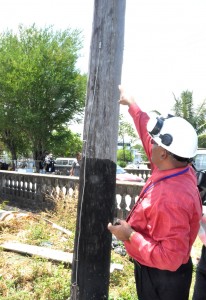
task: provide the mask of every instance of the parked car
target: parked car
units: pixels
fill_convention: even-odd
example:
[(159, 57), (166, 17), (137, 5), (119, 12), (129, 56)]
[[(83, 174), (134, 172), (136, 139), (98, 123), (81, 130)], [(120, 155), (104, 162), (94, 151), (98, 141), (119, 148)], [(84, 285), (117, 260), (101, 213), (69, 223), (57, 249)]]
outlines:
[(206, 149), (199, 149), (198, 148), (197, 153), (194, 159), (194, 165), (196, 170), (198, 189), (199, 189), (202, 200), (202, 204), (205, 205), (206, 205)]
[(119, 166), (117, 164), (116, 173), (116, 180), (121, 181), (125, 181), (140, 182), (144, 182), (144, 179), (136, 175), (132, 174), (129, 173)]
[(194, 159), (194, 164), (197, 171), (206, 170), (206, 149), (199, 149), (198, 148), (197, 153)]
[(65, 175), (69, 175), (69, 173), (72, 167), (74, 161), (75, 163), (76, 159), (76, 158), (59, 157), (57, 158), (56, 158), (55, 162), (54, 166), (55, 164), (55, 173), (58, 174)]

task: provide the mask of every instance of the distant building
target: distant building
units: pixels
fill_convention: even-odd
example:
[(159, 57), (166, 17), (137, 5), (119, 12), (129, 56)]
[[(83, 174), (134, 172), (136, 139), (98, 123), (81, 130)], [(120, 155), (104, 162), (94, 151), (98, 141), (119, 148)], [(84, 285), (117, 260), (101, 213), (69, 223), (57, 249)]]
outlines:
[(138, 149), (131, 149), (131, 152), (134, 158), (133, 161), (134, 164), (138, 164), (142, 162), (142, 159), (141, 154)]

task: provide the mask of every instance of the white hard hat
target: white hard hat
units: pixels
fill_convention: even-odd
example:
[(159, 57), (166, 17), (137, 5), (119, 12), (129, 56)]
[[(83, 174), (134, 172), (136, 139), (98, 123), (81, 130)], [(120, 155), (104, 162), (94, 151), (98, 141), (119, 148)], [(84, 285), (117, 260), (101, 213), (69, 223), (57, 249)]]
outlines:
[(150, 118), (147, 125), (147, 129), (149, 133), (155, 142), (173, 154), (183, 158), (193, 158), (196, 154), (198, 143), (197, 133), (191, 124), (183, 118), (169, 115), (167, 118), (160, 117)]

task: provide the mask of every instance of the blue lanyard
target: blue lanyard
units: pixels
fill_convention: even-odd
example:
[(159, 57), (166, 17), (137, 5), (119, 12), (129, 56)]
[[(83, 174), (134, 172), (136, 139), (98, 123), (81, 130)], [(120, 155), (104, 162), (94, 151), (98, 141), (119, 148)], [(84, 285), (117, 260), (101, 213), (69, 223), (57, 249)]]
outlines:
[(155, 182), (154, 182), (151, 184), (144, 190), (143, 191), (140, 196), (141, 197), (143, 195), (150, 189), (159, 182), (166, 179), (178, 176), (185, 173), (189, 170), (189, 167), (187, 167), (187, 168), (183, 170), (170, 175), (168, 175), (164, 177), (161, 178)]
[(165, 176), (161, 178), (155, 182), (154, 182), (151, 184), (141, 192), (137, 201), (130, 212), (127, 218), (127, 222), (128, 221), (132, 214), (135, 208), (138, 204), (139, 203), (143, 200), (142, 196), (150, 189), (155, 185), (161, 181), (166, 179), (178, 176), (185, 173), (189, 170), (189, 167), (187, 167), (187, 168), (183, 170), (170, 175)]

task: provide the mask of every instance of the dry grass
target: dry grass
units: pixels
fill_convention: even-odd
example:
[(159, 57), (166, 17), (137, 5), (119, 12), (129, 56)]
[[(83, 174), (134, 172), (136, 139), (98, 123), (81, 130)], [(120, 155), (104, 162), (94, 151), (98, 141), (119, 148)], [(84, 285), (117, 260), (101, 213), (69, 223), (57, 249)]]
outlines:
[[(1, 248), (0, 259), (0, 300), (11, 300), (13, 299), (18, 300), (61, 300), (68, 299), (70, 292), (70, 286), (71, 270), (69, 266), (33, 256), (26, 256), (9, 251), (5, 251)], [(76, 197), (66, 197), (60, 195), (55, 199), (52, 200), (56, 203), (56, 210), (53, 212), (49, 211), (40, 214), (28, 213), (20, 217), (21, 213), (12, 213), (0, 223), (0, 243), (10, 241), (14, 241), (24, 243), (31, 245), (45, 246), (46, 245), (54, 249), (62, 250), (67, 252), (73, 250), (74, 230), (75, 226), (77, 201)], [(61, 231), (55, 228), (49, 223), (44, 220), (47, 219), (71, 231), (71, 237)]]

